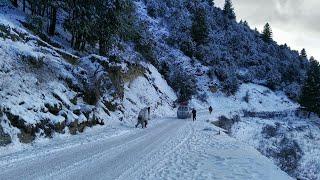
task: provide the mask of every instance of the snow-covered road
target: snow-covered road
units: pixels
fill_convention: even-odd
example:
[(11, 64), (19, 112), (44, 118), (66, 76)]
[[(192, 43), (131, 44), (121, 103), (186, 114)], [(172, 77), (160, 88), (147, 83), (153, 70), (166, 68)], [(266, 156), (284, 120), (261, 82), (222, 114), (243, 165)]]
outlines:
[(172, 118), (168, 118), (155, 126), (145, 129), (136, 129), (129, 133), (72, 146), (67, 146), (54, 151), (48, 151), (37, 156), (27, 156), (11, 161), (3, 161), (0, 156), (0, 179), (113, 179), (219, 179), (290, 179), (290, 177), (281, 171), (266, 158), (261, 155), (254, 149), (231, 138), (224, 134), (218, 135), (215, 127), (204, 121), (193, 122), (184, 120), (179, 120)]

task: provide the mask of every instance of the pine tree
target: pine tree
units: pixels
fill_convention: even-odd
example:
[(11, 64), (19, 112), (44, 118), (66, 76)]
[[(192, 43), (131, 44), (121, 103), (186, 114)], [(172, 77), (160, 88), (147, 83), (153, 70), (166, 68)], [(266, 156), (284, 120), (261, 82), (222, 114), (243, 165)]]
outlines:
[(14, 7), (18, 7), (18, 0), (11, 0), (12, 4)]
[(302, 89), (302, 94), (301, 94), (299, 102), (300, 102), (301, 106), (305, 107), (309, 112), (312, 112), (320, 114), (320, 67), (319, 62), (317, 62), (312, 56), (310, 59), (310, 66), (307, 75), (308, 76), (304, 85)]
[(64, 9), (66, 9), (69, 15), (68, 16), (64, 22), (64, 28), (70, 32), (72, 36), (71, 41), (71, 46), (77, 50), (84, 50), (85, 47), (87, 43), (94, 44), (95, 40), (92, 32), (95, 26), (95, 20), (96, 14), (94, 10), (92, 9), (96, 9), (95, 7), (95, 3), (83, 0), (79, 1), (70, 0), (66, 0)]
[(194, 41), (198, 44), (202, 44), (206, 42), (209, 32), (208, 26), (207, 23), (206, 14), (204, 10), (203, 9), (199, 9), (196, 11), (195, 12), (191, 29), (191, 34)]
[(181, 102), (185, 102), (191, 100), (193, 95), (195, 95), (197, 91), (196, 90), (197, 86), (196, 83), (197, 81), (195, 77), (191, 75), (186, 72), (181, 68), (177, 67), (173, 67), (176, 68), (173, 70), (174, 74), (172, 74), (170, 78), (169, 83), (176, 92), (178, 92), (178, 101)]
[(272, 34), (273, 34), (270, 26), (269, 23), (266, 23), (265, 27), (264, 25), (264, 29), (262, 33), (262, 37), (265, 42), (271, 42), (272, 40)]
[(224, 13), (228, 18), (233, 20), (237, 18), (236, 17), (233, 6), (231, 0), (225, 0), (224, 8), (223, 12), (224, 10)]
[(62, 3), (61, 0), (50, 0), (48, 1), (49, 13), (50, 11), (49, 16), (50, 22), (48, 30), (48, 34), (52, 36), (56, 35), (55, 34), (57, 21), (57, 16), (58, 10)]
[(301, 50), (300, 57), (303, 58), (307, 58), (307, 54), (305, 49), (304, 48)]
[(132, 32), (133, 28), (133, 23), (132, 25), (133, 19), (134, 5), (131, 0), (123, 0), (105, 1), (97, 0), (97, 7), (96, 5), (97, 12), (97, 23), (94, 31), (97, 37), (99, 45), (99, 55), (106, 55), (109, 49), (111, 44), (116, 44), (114, 42), (115, 37), (119, 37), (123, 39), (128, 39), (135, 32)]
[(207, 0), (208, 4), (213, 7), (214, 5), (214, 0)]

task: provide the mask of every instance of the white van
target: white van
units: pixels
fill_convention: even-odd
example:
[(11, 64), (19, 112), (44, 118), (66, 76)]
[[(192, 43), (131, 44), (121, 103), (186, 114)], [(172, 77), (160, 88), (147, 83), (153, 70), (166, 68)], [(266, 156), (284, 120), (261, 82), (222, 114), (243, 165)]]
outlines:
[(178, 119), (186, 119), (191, 118), (191, 113), (192, 109), (187, 105), (180, 105), (177, 111), (177, 115)]

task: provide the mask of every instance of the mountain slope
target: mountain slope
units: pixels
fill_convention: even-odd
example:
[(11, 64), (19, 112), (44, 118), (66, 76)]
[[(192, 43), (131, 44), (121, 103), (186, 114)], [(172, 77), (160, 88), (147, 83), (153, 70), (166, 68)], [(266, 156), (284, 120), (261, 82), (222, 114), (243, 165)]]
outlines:
[(81, 58), (50, 45), (28, 31), (19, 23), (24, 21), (24, 14), (6, 7), (1, 7), (6, 13), (1, 13), (0, 28), (1, 37), (0, 42), (0, 71), (1, 75), (0, 90), (1, 145), (6, 145), (12, 141), (17, 142), (30, 143), (40, 136), (52, 138), (55, 132), (76, 134), (83, 131), (88, 127), (121, 120), (133, 124), (139, 110), (146, 106), (151, 106), (152, 112), (159, 111), (158, 116), (172, 114), (172, 105), (177, 96), (153, 66), (146, 63), (141, 63), (124, 60), (126, 56), (131, 56), (130, 52), (119, 54), (120, 59), (114, 59), (93, 55), (85, 56)]

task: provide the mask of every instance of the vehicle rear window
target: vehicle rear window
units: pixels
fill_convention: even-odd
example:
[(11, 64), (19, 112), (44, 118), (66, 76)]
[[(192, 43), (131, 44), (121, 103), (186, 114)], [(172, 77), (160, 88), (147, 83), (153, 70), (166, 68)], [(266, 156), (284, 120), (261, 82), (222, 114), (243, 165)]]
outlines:
[(187, 107), (179, 107), (179, 109), (177, 110), (182, 111), (188, 111), (189, 108)]

